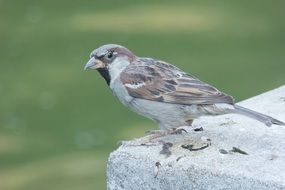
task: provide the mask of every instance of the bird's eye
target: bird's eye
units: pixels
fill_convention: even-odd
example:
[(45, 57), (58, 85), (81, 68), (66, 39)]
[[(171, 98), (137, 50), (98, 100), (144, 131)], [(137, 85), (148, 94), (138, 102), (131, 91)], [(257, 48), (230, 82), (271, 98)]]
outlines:
[(113, 57), (113, 52), (111, 51), (107, 53), (107, 58), (110, 59)]

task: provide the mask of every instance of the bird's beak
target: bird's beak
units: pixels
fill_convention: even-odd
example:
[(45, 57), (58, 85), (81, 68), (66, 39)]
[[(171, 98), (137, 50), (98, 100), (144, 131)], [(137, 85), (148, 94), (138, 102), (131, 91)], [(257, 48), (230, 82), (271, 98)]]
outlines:
[(94, 58), (96, 57), (91, 57), (90, 59), (86, 64), (84, 68), (84, 70), (91, 69), (96, 69), (105, 68), (106, 66), (101, 60)]

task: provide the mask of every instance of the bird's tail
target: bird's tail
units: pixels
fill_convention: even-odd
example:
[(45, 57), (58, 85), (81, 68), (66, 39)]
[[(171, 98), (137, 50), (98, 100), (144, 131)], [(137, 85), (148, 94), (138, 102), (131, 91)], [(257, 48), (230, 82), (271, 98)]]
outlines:
[(259, 121), (263, 123), (268, 126), (271, 126), (272, 124), (281, 125), (285, 125), (285, 123), (276, 119), (261, 113), (248, 109), (238, 105), (234, 105), (235, 109), (235, 111), (234, 112), (251, 118)]

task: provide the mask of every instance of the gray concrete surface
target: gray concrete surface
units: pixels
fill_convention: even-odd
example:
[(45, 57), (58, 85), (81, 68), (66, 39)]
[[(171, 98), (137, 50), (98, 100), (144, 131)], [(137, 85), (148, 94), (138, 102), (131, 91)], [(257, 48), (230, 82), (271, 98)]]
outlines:
[[(285, 189), (285, 126), (279, 126), (275, 125), (268, 127), (257, 121), (239, 115), (232, 114), (228, 115), (211, 117), (204, 117), (194, 121), (193, 126), (184, 128), (189, 132), (181, 135), (172, 135), (155, 139), (150, 142), (151, 135), (131, 141), (124, 142), (118, 149), (111, 153), (108, 161), (107, 178), (107, 187), (111, 190), (153, 190), (157, 189), (166, 190), (180, 190), (193, 189), (198, 190), (215, 189), (259, 189), (263, 190), (280, 189)], [(249, 99), (238, 104), (274, 117), (285, 122), (285, 85), (279, 88)], [(193, 129), (203, 127), (203, 131), (195, 131)], [(204, 149), (196, 150), (203, 147)]]

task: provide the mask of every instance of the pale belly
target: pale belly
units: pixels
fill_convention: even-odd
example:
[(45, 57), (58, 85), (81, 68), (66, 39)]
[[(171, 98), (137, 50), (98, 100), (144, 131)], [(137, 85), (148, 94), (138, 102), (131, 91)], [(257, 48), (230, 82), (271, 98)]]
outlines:
[(122, 85), (120, 80), (116, 80), (111, 82), (110, 87), (112, 89), (113, 93), (124, 105), (128, 107), (135, 112), (154, 121), (158, 124), (161, 129), (170, 129), (188, 125), (190, 123), (186, 121), (192, 120), (201, 116), (210, 115), (218, 115), (232, 112), (229, 110), (233, 109), (231, 105), (220, 104), (210, 105), (183, 105), (167, 103), (147, 100), (145, 99), (134, 98), (128, 95), (127, 91), (123, 85)]
[(124, 87), (119, 80), (114, 80), (116, 81), (111, 82), (110, 88), (112, 89), (113, 93), (124, 105), (128, 107), (133, 111), (156, 122), (159, 125), (161, 129), (165, 129), (176, 128), (182, 126), (188, 125), (189, 124), (185, 121), (196, 118), (200, 116), (197, 111), (198, 107), (195, 105), (191, 106), (172, 104), (166, 103), (147, 100), (144, 99), (134, 98), (128, 95), (127, 91)]

